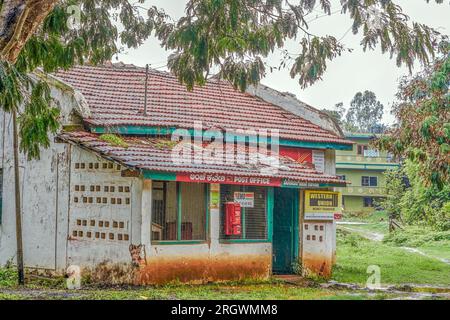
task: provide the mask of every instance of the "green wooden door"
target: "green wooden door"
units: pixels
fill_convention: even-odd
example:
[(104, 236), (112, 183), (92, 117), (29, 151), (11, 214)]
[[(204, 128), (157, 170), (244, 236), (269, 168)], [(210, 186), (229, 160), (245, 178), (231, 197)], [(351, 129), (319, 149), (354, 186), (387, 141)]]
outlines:
[(292, 265), (298, 255), (298, 190), (294, 189), (280, 188), (276, 188), (274, 195), (273, 224), (273, 273), (292, 273)]

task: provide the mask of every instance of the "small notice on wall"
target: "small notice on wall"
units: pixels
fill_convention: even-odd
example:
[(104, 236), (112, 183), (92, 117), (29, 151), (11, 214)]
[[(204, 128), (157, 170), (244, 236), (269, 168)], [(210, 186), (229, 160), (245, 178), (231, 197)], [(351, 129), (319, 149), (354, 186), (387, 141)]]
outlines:
[(341, 205), (341, 194), (338, 192), (320, 191), (306, 190), (305, 193), (305, 220), (331, 220), (335, 219), (335, 217), (340, 215), (342, 210)]
[(234, 202), (235, 202), (239, 203), (241, 207), (246, 208), (253, 208), (254, 206), (254, 193), (252, 192), (234, 192)]
[(213, 209), (219, 209), (220, 195), (220, 185), (218, 184), (211, 184), (210, 191), (210, 208)]
[(313, 150), (312, 155), (312, 161), (317, 171), (323, 173), (325, 168), (325, 160), (324, 151), (320, 150)]

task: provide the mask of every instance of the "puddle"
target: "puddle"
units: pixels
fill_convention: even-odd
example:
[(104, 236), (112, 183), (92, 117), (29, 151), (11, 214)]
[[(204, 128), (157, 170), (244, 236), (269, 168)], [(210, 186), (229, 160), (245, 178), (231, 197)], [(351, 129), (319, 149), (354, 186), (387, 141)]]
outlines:
[(356, 284), (340, 283), (333, 281), (328, 281), (330, 282), (321, 285), (322, 288), (339, 290), (358, 292), (369, 292), (369, 294), (383, 293), (394, 296), (387, 299), (398, 300), (413, 300), (436, 299), (441, 299), (450, 300), (450, 287), (439, 286), (417, 285), (411, 284), (397, 285), (385, 286), (378, 289), (369, 289), (369, 288), (360, 286)]

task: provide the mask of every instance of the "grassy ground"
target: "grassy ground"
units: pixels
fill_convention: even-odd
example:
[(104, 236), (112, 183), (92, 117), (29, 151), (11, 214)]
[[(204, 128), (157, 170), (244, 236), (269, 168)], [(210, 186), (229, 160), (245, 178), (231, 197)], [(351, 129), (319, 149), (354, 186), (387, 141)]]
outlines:
[(381, 269), (381, 284), (403, 284), (408, 283), (450, 286), (450, 265), (444, 263), (435, 259), (423, 256), (419, 254), (408, 252), (401, 248), (379, 242), (368, 240), (356, 234), (338, 230), (337, 259), (337, 263), (334, 270), (333, 279), (340, 282), (365, 284), (368, 278), (367, 269), (369, 265), (377, 265)]
[(0, 300), (40, 299), (89, 300), (150, 300), (154, 299), (173, 300), (206, 300), (210, 299), (225, 300), (264, 300), (268, 299), (283, 300), (350, 300), (383, 299), (395, 297), (395, 294), (379, 293), (370, 293), (363, 291), (353, 291), (326, 289), (318, 287), (301, 287), (276, 280), (272, 280), (261, 282), (247, 282), (200, 285), (172, 285), (153, 287), (91, 288), (71, 291), (65, 290), (61, 283), (55, 286), (53, 282), (45, 284), (41, 282), (37, 285), (34, 280), (29, 280), (26, 288), (19, 288), (12, 283), (5, 285), (0, 285)]
[(382, 234), (387, 234), (389, 230), (388, 229), (388, 218), (384, 211), (375, 211), (374, 213), (357, 216), (345, 216), (344, 221), (354, 222), (358, 222), (365, 223), (360, 225), (356, 224), (351, 226), (352, 229), (357, 229), (363, 231), (376, 232)]
[(389, 234), (388, 219), (387, 215), (381, 211), (376, 211), (371, 214), (357, 217), (353, 216), (345, 218), (346, 221), (361, 222), (366, 224), (348, 226), (348, 228), (359, 231), (363, 234), (366, 232), (371, 233), (377, 233), (385, 236), (383, 242), (391, 246), (416, 248), (428, 255), (437, 259), (447, 259), (450, 263), (450, 231), (441, 232), (432, 230), (431, 228), (423, 226), (404, 226), (404, 230), (399, 230), (393, 233)]
[(397, 231), (385, 236), (384, 243), (397, 246), (416, 248), (429, 255), (437, 258), (446, 259), (450, 262), (450, 231), (434, 231), (424, 227), (409, 227), (402, 231)]

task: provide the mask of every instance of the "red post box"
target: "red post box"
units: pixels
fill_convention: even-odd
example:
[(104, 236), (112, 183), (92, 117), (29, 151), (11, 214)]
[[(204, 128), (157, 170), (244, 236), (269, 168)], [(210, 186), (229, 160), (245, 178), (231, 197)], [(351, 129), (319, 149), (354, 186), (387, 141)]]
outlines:
[(241, 207), (239, 203), (232, 202), (229, 202), (225, 203), (225, 235), (240, 235), (241, 233)]

